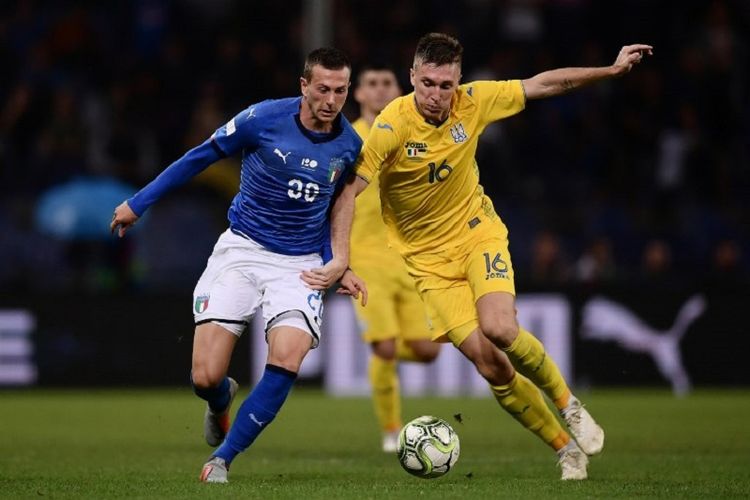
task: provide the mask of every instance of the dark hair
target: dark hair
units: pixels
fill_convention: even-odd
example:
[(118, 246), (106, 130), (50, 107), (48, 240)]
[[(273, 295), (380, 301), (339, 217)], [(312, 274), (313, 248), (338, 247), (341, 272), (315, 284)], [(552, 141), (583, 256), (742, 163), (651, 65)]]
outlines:
[(432, 64), (439, 66), (456, 63), (461, 64), (462, 60), (463, 48), (458, 40), (448, 35), (441, 33), (428, 33), (419, 40), (415, 53), (414, 62), (415, 67), (422, 64)]
[(308, 55), (305, 61), (302, 76), (308, 81), (312, 78), (312, 69), (315, 65), (319, 65), (326, 69), (332, 70), (336, 70), (344, 68), (349, 68), (351, 72), (351, 64), (349, 58), (345, 53), (338, 49), (330, 47), (324, 47), (313, 50)]
[(359, 68), (357, 75), (357, 85), (361, 85), (361, 79), (364, 74), (370, 71), (378, 72), (385, 71), (392, 73), (395, 78), (397, 74), (393, 67), (387, 64), (379, 62), (372, 62), (374, 63), (369, 63)]

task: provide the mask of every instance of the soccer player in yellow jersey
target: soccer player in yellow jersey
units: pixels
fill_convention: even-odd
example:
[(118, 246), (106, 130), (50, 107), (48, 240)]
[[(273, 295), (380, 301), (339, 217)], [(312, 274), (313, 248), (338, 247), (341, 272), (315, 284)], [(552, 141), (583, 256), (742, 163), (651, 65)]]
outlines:
[[(341, 195), (336, 217), (352, 217), (355, 196), (380, 171), (380, 194), (389, 240), (401, 254), (427, 308), (433, 327), (433, 340), (452, 342), (474, 365), (487, 382), (501, 407), (558, 452), (563, 481), (587, 478), (588, 456), (601, 452), (605, 433), (570, 391), (556, 364), (545, 352), (543, 345), (516, 322), (514, 275), (508, 248), (508, 232), (479, 183), (478, 167), (474, 159), (478, 137), (489, 123), (512, 116), (524, 109), (527, 101), (563, 94), (587, 84), (624, 75), (647, 54), (652, 54), (652, 46), (640, 44), (624, 46), (613, 64), (607, 67), (554, 69), (525, 80), (460, 82), (463, 47), (448, 35), (432, 33), (419, 40), (410, 74), (414, 92), (391, 102), (377, 118), (361, 152), (355, 176)], [(540, 389), (554, 402), (574, 440), (544, 402)]]
[[(368, 372), (375, 411), (383, 434), (382, 447), (385, 452), (397, 451), (398, 433), (402, 425), (397, 360), (431, 362), (439, 352), (440, 344), (432, 342), (425, 309), (400, 255), (387, 245), (386, 227), (382, 219), (379, 189), (369, 189), (357, 198), (351, 234), (350, 262), (352, 268), (366, 281), (369, 292), (369, 301), (366, 307), (355, 301), (356, 312), (363, 328), (363, 339), (370, 344), (372, 352)], [(352, 123), (353, 127), (362, 138), (366, 138), (375, 118), (389, 102), (402, 94), (393, 70), (384, 67), (372, 66), (360, 70), (354, 96), (360, 107), (360, 118)], [(377, 173), (370, 181), (376, 187), (378, 179)]]

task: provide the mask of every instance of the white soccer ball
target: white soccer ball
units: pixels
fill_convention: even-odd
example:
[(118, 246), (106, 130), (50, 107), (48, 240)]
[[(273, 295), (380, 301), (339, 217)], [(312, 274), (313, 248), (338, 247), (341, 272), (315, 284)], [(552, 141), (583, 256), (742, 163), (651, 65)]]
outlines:
[(458, 436), (447, 422), (439, 418), (431, 416), (421, 416), (407, 423), (399, 433), (398, 457), (402, 467), (409, 473), (421, 478), (434, 478), (446, 474), (455, 464), (459, 456), (460, 448)]

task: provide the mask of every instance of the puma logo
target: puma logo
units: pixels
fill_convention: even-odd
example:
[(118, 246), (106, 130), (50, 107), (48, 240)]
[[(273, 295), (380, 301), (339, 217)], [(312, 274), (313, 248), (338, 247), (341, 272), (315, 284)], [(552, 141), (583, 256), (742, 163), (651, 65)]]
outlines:
[(250, 419), (260, 427), (262, 427), (265, 423), (266, 422), (260, 421), (259, 421), (253, 413), (250, 413), (249, 415)]
[(291, 152), (286, 153), (286, 155), (282, 154), (282, 152), (277, 148), (275, 148), (273, 152), (283, 160), (284, 164), (286, 164), (286, 158)]
[(687, 394), (691, 387), (689, 376), (683, 365), (679, 344), (691, 324), (705, 312), (706, 302), (701, 295), (693, 295), (680, 309), (671, 328), (665, 331), (659, 331), (646, 324), (643, 320), (622, 305), (600, 297), (589, 300), (583, 308), (581, 332), (583, 338), (605, 341), (614, 341), (630, 351), (646, 353), (652, 357), (659, 371), (671, 384), (674, 392), (679, 395)]

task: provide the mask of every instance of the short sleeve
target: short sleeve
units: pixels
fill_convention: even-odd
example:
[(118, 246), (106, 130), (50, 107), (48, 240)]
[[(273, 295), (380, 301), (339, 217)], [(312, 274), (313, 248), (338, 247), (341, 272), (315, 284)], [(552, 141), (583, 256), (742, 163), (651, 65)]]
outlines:
[(485, 124), (515, 115), (524, 109), (526, 100), (522, 84), (520, 80), (507, 80), (503, 81), (478, 81), (467, 85), (472, 88), (472, 95), (477, 101), (478, 106), (482, 113), (482, 120)]
[(364, 143), (358, 159), (355, 165), (355, 173), (369, 182), (380, 169), (382, 165), (398, 148), (401, 142), (394, 124), (389, 119), (384, 118), (380, 115), (375, 121)]

